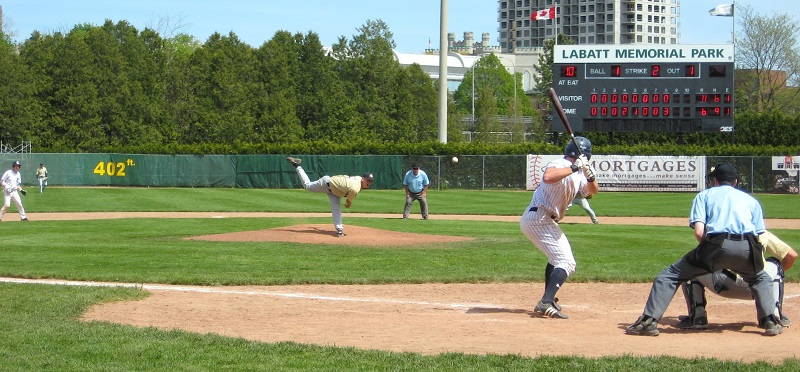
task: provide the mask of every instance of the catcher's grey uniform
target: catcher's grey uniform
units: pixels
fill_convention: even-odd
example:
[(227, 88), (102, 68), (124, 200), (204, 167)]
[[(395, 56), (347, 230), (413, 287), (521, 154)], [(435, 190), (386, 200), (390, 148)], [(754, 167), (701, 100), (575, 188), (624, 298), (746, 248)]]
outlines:
[[(553, 161), (546, 166), (541, 185), (535, 190), (530, 203), (524, 210), (520, 220), (520, 227), (524, 235), (540, 250), (548, 257), (548, 263), (545, 270), (545, 291), (541, 299), (534, 309), (534, 312), (550, 317), (566, 319), (568, 317), (562, 313), (555, 297), (556, 293), (571, 274), (575, 272), (576, 262), (572, 253), (570, 244), (557, 222), (563, 217), (570, 202), (579, 194), (586, 196), (596, 193), (598, 189), (593, 171), (588, 165), (588, 159), (591, 155), (591, 145), (588, 139), (576, 136), (576, 140), (581, 146), (580, 151), (571, 141), (566, 149), (564, 158)], [(585, 161), (586, 165), (576, 166)]]
[[(740, 275), (726, 269), (703, 275), (687, 282), (682, 283), (681, 287), (687, 304), (689, 315), (680, 317), (677, 328), (706, 329), (708, 324), (706, 309), (705, 287), (722, 297), (746, 300), (753, 300), (754, 296), (749, 286)], [(771, 256), (766, 259), (764, 269), (772, 280), (772, 290), (776, 305), (775, 315), (781, 320), (782, 325), (787, 326), (792, 323), (783, 313), (782, 309), (784, 290), (784, 262), (789, 269), (797, 257), (797, 252), (787, 244), (768, 231), (763, 232), (758, 239), (765, 248), (766, 255)]]

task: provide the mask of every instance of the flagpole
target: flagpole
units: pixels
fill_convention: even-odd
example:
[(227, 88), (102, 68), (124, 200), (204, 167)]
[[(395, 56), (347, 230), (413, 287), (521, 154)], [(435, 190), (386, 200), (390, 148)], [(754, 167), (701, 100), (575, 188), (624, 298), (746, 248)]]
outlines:
[[(733, 65), (732, 78), (735, 82), (736, 58), (736, 27), (735, 18), (736, 10), (735, 1), (733, 1), (731, 5), (732, 21), (732, 33), (733, 53), (734, 61)], [(733, 93), (732, 91), (731, 94), (734, 98), (731, 104), (731, 122), (734, 129), (730, 134), (730, 143), (733, 144), (735, 143), (735, 104), (735, 88)]]
[[(732, 5), (732, 10), (731, 8), (732, 16), (732, 36), (734, 48), (735, 51), (736, 41), (735, 18), (736, 11), (735, 2), (733, 0)], [(735, 52), (734, 50), (734, 54), (735, 56)]]
[(555, 41), (554, 45), (558, 45), (558, 33), (559, 35), (558, 25), (559, 11), (558, 6), (559, 5), (555, 4), (555, 28), (554, 33)]

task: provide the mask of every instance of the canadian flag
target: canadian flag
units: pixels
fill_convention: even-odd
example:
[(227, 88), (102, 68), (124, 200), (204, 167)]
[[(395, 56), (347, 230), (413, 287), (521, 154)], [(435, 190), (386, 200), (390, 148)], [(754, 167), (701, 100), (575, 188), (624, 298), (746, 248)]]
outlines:
[(555, 19), (556, 17), (556, 6), (549, 8), (537, 11), (536, 11), (531, 15), (531, 19), (534, 20), (540, 20)]

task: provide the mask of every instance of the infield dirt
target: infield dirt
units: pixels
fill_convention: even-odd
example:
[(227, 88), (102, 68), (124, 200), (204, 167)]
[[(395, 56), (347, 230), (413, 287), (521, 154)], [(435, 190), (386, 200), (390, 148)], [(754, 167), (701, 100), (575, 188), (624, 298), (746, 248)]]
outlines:
[[(535, 317), (531, 311), (543, 289), (542, 283), (263, 286), (257, 287), (201, 287), (146, 284), (142, 287), (153, 294), (140, 301), (110, 303), (94, 306), (81, 319), (85, 321), (104, 321), (142, 327), (183, 330), (200, 333), (211, 333), (266, 342), (291, 341), (301, 343), (431, 354), (454, 352), (477, 354), (517, 354), (525, 356), (558, 355), (591, 357), (633, 355), (641, 356), (668, 355), (684, 358), (701, 357), (750, 362), (760, 360), (777, 363), (788, 357), (797, 357), (796, 345), (800, 344), (800, 333), (793, 326), (777, 337), (767, 337), (756, 327), (755, 303), (708, 295), (709, 329), (701, 331), (676, 330), (677, 316), (687, 313), (681, 291), (676, 295), (660, 324), (661, 335), (657, 337), (628, 336), (623, 330), (641, 314), (651, 284), (568, 283), (559, 293), (560, 303), (570, 319), (562, 320)], [(336, 237), (329, 233), (329, 225), (301, 225), (272, 230), (260, 230), (227, 238), (304, 241), (310, 238), (320, 244)], [(390, 232), (347, 225), (346, 240), (385, 240), (393, 238)], [(785, 312), (792, 319), (800, 319), (800, 283), (787, 283), (785, 290)], [(604, 218), (601, 223), (684, 225), (687, 219), (641, 219)], [(149, 214), (131, 215), (76, 216), (36, 214), (37, 219), (74, 219), (155, 217)], [(171, 213), (170, 218), (238, 217), (242, 214), (199, 213), (178, 215)], [(797, 220), (771, 220), (766, 223), (771, 228), (799, 228)], [(588, 223), (588, 217), (568, 217), (564, 223)], [(497, 217), (477, 216), (481, 219), (518, 220), (517, 216)], [(431, 218), (472, 219), (476, 216), (433, 216)]]

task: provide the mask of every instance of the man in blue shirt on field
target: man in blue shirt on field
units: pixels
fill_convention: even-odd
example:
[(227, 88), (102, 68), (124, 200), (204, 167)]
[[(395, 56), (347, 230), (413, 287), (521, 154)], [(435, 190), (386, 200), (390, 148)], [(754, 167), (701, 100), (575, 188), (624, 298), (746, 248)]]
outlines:
[(657, 326), (660, 319), (663, 315), (681, 283), (699, 276), (722, 269), (728, 269), (739, 274), (748, 283), (756, 303), (759, 324), (764, 324), (765, 335), (772, 336), (782, 333), (783, 328), (779, 319), (774, 315), (776, 303), (772, 291), (772, 279), (764, 269), (764, 247), (758, 240), (758, 235), (765, 232), (762, 208), (756, 199), (742, 191), (735, 188), (738, 182), (738, 175), (735, 167), (728, 163), (722, 163), (715, 166), (709, 175), (714, 179), (714, 187), (701, 192), (695, 197), (690, 216), (690, 225), (693, 229), (698, 243), (697, 247), (659, 273), (654, 280), (643, 314), (635, 323), (626, 329), (626, 334), (655, 336), (659, 334)]
[(427, 221), (428, 217), (428, 208), (426, 196), (426, 191), (430, 182), (430, 181), (426, 173), (420, 169), (419, 165), (415, 163), (412, 165), (412, 169), (405, 173), (403, 184), (406, 194), (406, 201), (404, 209), (403, 218), (407, 219), (410, 213), (412, 205), (414, 200), (418, 200), (420, 205), (422, 218)]

